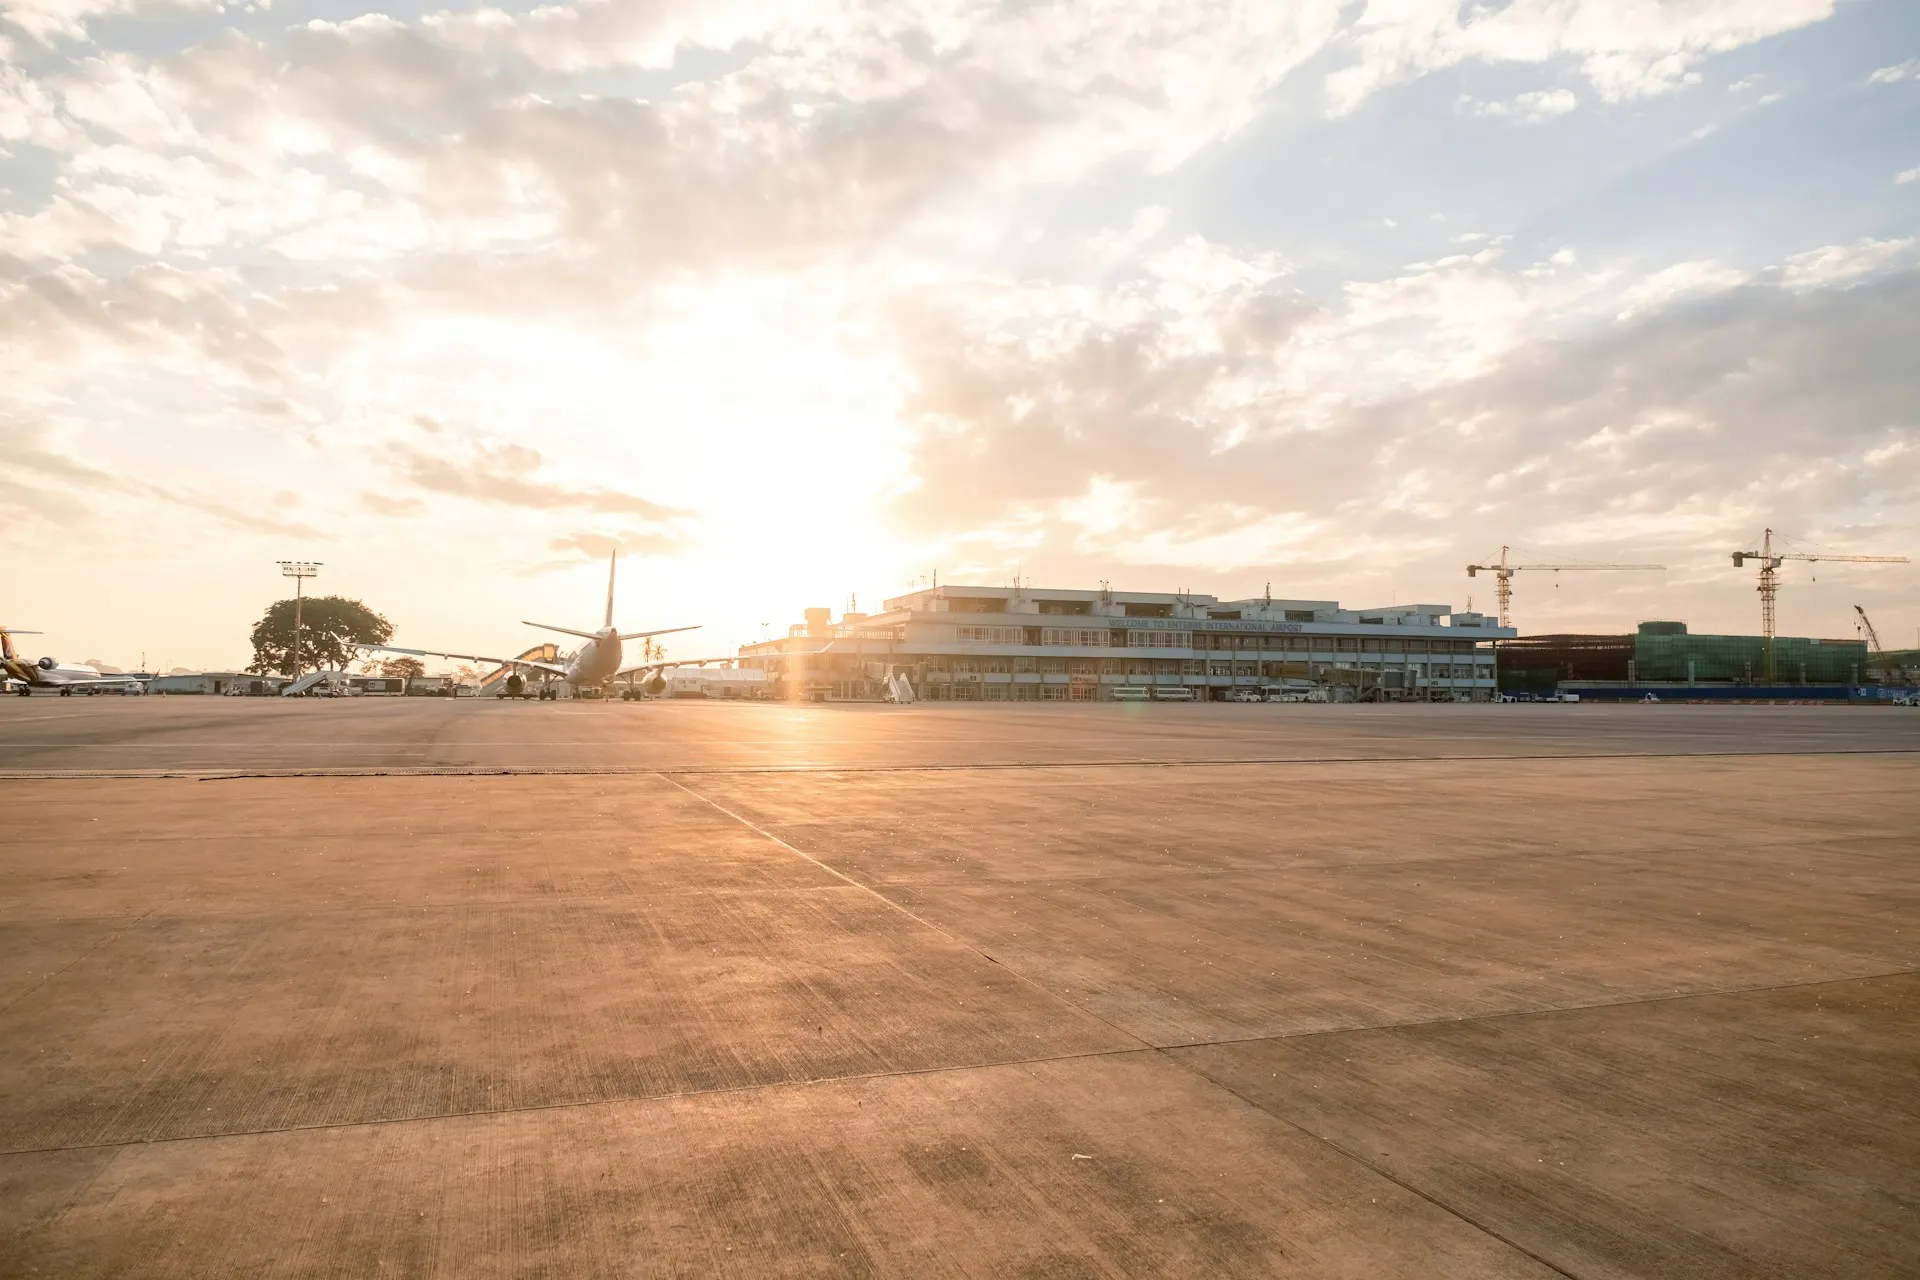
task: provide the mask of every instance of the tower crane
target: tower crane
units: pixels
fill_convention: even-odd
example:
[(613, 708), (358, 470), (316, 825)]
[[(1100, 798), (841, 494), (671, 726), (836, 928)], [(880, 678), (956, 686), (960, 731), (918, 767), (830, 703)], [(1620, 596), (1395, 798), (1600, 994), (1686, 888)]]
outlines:
[(1856, 604), (1854, 607), (1859, 617), (1861, 625), (1869, 642), (1869, 652), (1881, 652), (1883, 647), (1875, 629), (1863, 607)]
[(1775, 535), (1770, 527), (1764, 531), (1761, 551), (1738, 551), (1731, 553), (1734, 567), (1742, 567), (1747, 559), (1760, 561), (1758, 592), (1761, 597), (1763, 650), (1766, 679), (1770, 684), (1776, 680), (1774, 644), (1776, 632), (1776, 602), (1778, 587), (1778, 571), (1785, 561), (1903, 564), (1909, 562), (1907, 557), (1823, 553), (1775, 552), (1772, 546)]
[(1658, 571), (1666, 569), (1664, 565), (1644, 564), (1606, 564), (1584, 563), (1554, 564), (1509, 564), (1509, 546), (1502, 546), (1499, 563), (1486, 565), (1470, 564), (1465, 568), (1469, 577), (1475, 577), (1480, 570), (1495, 573), (1499, 623), (1503, 627), (1511, 626), (1512, 575), (1519, 571), (1581, 571), (1596, 570), (1619, 571)]

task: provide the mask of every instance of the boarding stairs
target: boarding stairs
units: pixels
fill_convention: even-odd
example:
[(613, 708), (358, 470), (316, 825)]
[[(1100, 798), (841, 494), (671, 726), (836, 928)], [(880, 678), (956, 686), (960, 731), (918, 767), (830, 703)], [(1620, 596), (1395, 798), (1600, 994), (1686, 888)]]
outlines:
[(302, 696), (322, 685), (338, 682), (345, 683), (347, 679), (347, 673), (343, 670), (331, 670), (322, 669), (311, 672), (281, 688), (280, 695), (284, 697)]

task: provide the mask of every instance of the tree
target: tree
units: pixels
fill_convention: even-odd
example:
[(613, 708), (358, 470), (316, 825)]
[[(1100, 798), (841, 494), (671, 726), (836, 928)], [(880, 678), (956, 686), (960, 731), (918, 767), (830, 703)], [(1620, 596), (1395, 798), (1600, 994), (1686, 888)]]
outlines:
[[(301, 602), (302, 634), (299, 653), (303, 667), (343, 669), (352, 656), (355, 645), (385, 643), (391, 636), (394, 628), (388, 620), (357, 601), (336, 596), (310, 597)], [(259, 673), (276, 672), (292, 675), (294, 668), (293, 652), (295, 600), (283, 599), (270, 606), (250, 634), (255, 656), (247, 670)]]
[(416, 658), (408, 656), (383, 659), (379, 664), (380, 674), (385, 677), (393, 677), (409, 679), (419, 678), (425, 676), (425, 664)]

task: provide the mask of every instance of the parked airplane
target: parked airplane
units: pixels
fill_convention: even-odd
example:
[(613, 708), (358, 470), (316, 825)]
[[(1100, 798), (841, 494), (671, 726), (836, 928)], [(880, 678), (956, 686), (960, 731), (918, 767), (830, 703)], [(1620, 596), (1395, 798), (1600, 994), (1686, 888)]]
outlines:
[(552, 662), (527, 659), (407, 648), (388, 645), (360, 645), (360, 649), (421, 657), (431, 656), (500, 665), (559, 677), (577, 690), (587, 688), (607, 692), (615, 679), (654, 672), (687, 662), (659, 660), (623, 665), (623, 642), (697, 629), (697, 625), (626, 633), (619, 632), (613, 624), (616, 553), (611, 556), (604, 626), (593, 632), (529, 621), (523, 624), (581, 638), (586, 642), (571, 654)]
[(70, 696), (76, 689), (88, 693), (112, 691), (121, 692), (144, 691), (144, 682), (133, 676), (103, 674), (91, 666), (63, 663), (48, 655), (32, 662), (20, 658), (11, 642), (14, 635), (37, 635), (36, 631), (21, 631), (0, 627), (0, 668), (14, 681), (19, 682), (18, 695), (27, 696), (36, 688), (56, 691), (63, 696)]

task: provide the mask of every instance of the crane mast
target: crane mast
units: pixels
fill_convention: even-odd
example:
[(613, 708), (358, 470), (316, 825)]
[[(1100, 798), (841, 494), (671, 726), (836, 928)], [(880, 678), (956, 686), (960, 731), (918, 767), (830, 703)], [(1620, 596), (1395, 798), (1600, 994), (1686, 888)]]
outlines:
[(1736, 551), (1731, 554), (1734, 567), (1742, 567), (1749, 558), (1760, 562), (1758, 591), (1761, 597), (1762, 631), (1765, 674), (1768, 684), (1776, 681), (1775, 647), (1778, 582), (1778, 571), (1785, 561), (1899, 564), (1910, 563), (1906, 556), (1892, 556), (1804, 553), (1785, 551), (1775, 552), (1772, 546), (1774, 532), (1770, 527), (1765, 529), (1760, 550)]
[(1492, 572), (1496, 579), (1496, 593), (1499, 623), (1503, 627), (1511, 627), (1512, 575), (1520, 571), (1662, 571), (1666, 566), (1649, 564), (1607, 564), (1585, 563), (1553, 564), (1514, 564), (1509, 561), (1510, 547), (1502, 545), (1499, 562), (1492, 564), (1471, 564), (1465, 567), (1469, 577), (1476, 577), (1479, 571)]

